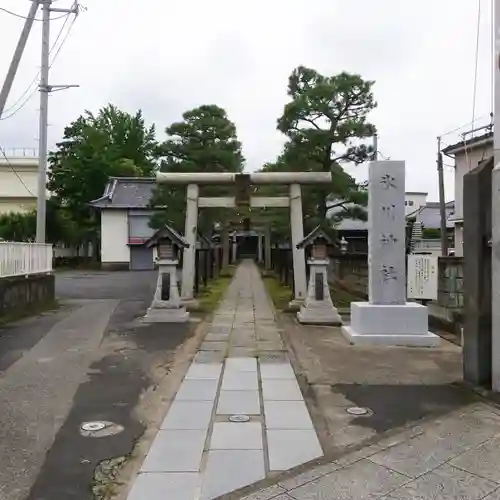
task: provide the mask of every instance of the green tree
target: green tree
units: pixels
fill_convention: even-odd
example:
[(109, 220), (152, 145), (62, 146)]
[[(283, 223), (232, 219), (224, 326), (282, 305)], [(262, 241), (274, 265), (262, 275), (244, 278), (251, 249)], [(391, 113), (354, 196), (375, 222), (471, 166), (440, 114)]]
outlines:
[(429, 227), (430, 228), (423, 227), (422, 230), (422, 234), (424, 239), (439, 239), (441, 235), (441, 231), (439, 228), (435, 228)]
[[(47, 243), (58, 244), (76, 245), (82, 242), (79, 229), (77, 225), (72, 219), (68, 211), (58, 206), (54, 200), (49, 199), (47, 202), (46, 212), (47, 222)], [(36, 209), (25, 213), (21, 213), (13, 212), (0, 215), (0, 238), (10, 241), (29, 242), (35, 241), (36, 233)]]
[[(329, 208), (338, 208), (336, 217), (365, 217), (358, 206), (366, 204), (367, 196), (366, 190), (357, 185), (354, 179), (346, 173), (342, 167), (343, 163), (358, 164), (367, 160), (373, 152), (372, 148), (362, 143), (363, 139), (374, 136), (376, 128), (368, 122), (368, 115), (376, 106), (372, 89), (374, 82), (363, 80), (361, 76), (343, 72), (334, 76), (325, 76), (312, 69), (301, 66), (294, 70), (289, 78), (288, 93), (291, 100), (286, 104), (282, 115), (278, 120), (278, 129), (286, 135), (288, 139), (279, 166), (290, 170), (331, 172), (333, 181), (330, 186), (312, 189), (305, 197), (304, 212), (312, 212), (311, 219), (324, 220)], [(354, 202), (358, 207), (351, 208)]]
[(0, 216), (0, 238), (7, 241), (24, 242), (32, 242), (35, 240), (36, 232), (36, 212), (23, 213), (18, 213), (14, 212), (2, 214)]
[[(337, 164), (332, 166), (331, 171), (335, 190), (329, 187), (330, 191), (326, 193), (317, 186), (302, 186), (302, 194), (304, 225), (305, 235), (318, 225), (323, 225), (325, 230), (329, 231), (332, 225), (345, 218), (350, 218), (366, 220), (367, 216), (366, 211), (363, 207), (366, 203), (368, 193), (365, 185), (360, 185)], [(296, 151), (292, 142), (285, 144), (285, 151), (278, 158), (276, 162), (266, 164), (260, 171), (267, 172), (279, 171), (286, 172), (321, 171), (320, 166), (314, 161)], [(272, 225), (275, 235), (281, 240), (288, 238), (290, 224), (288, 211), (281, 209), (266, 209), (261, 211), (260, 215), (265, 215)], [(269, 196), (286, 196), (288, 192), (285, 186), (263, 186), (258, 189), (258, 195)], [(328, 209), (333, 209), (326, 220), (325, 215), (325, 201)]]
[[(215, 105), (203, 105), (183, 113), (182, 121), (174, 123), (166, 128), (167, 139), (159, 148), (161, 159), (161, 172), (242, 172), (244, 164), (244, 160), (235, 125), (229, 119), (225, 110)], [(152, 227), (159, 227), (167, 222), (183, 233), (185, 212), (185, 186), (159, 185), (154, 192), (151, 206), (163, 208), (153, 216), (151, 223)], [(200, 213), (199, 222), (200, 231), (209, 233), (215, 221), (223, 221), (229, 215), (222, 209), (205, 209)], [(203, 196), (223, 196), (229, 194), (228, 189), (220, 186), (202, 186), (199, 194)]]
[(110, 176), (151, 176), (155, 170), (158, 150), (154, 126), (147, 127), (140, 111), (133, 115), (119, 109), (112, 105), (108, 105), (95, 114), (87, 111), (65, 129), (63, 139), (49, 156), (50, 169), (48, 175), (48, 189), (52, 192), (57, 204), (67, 210), (79, 228), (82, 235), (86, 234), (89, 239), (97, 235), (98, 221), (97, 214), (90, 209), (89, 202), (100, 197)]

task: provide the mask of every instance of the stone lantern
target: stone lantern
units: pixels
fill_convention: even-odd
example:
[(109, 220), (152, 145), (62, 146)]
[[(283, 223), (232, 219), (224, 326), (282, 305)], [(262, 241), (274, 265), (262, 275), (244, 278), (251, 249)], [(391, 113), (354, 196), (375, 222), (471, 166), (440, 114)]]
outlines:
[(328, 282), (328, 267), (329, 263), (328, 254), (328, 247), (333, 243), (327, 234), (318, 226), (301, 241), (296, 245), (299, 250), (307, 247), (311, 247), (311, 257), (308, 262), (310, 269), (310, 274), (306, 299), (300, 310), (297, 314), (298, 321), (305, 324), (342, 325), (342, 321), (338, 312), (332, 302)]
[(181, 302), (177, 282), (177, 255), (178, 251), (188, 247), (189, 245), (184, 238), (169, 226), (165, 226), (156, 232), (145, 244), (149, 247), (156, 247), (157, 253), (158, 276), (156, 290), (152, 303), (143, 320), (147, 322), (182, 323), (189, 321), (189, 314), (184, 306)]

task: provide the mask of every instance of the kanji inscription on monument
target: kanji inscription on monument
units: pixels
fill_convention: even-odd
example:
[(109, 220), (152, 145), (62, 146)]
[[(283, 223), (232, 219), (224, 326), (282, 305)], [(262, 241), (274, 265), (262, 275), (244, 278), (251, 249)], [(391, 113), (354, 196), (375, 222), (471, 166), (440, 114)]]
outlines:
[(369, 302), (351, 302), (351, 323), (342, 327), (342, 334), (353, 344), (399, 346), (438, 346), (441, 338), (428, 331), (428, 308), (416, 302), (406, 302), (406, 295), (405, 202), (405, 165), (403, 161), (377, 161), (369, 163), (369, 201), (368, 206), (369, 234), (368, 238), (369, 248)]
[(405, 304), (406, 295), (405, 280), (405, 171), (404, 162), (374, 162), (369, 165), (369, 201), (368, 205), (369, 215), (369, 299), (372, 304), (388, 305)]

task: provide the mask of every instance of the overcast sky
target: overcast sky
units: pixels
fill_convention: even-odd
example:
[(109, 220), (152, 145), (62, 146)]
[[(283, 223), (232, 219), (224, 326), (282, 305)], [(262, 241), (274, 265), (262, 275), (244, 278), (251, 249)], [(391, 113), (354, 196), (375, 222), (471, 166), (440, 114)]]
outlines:
[[(435, 165), (436, 137), (471, 121), (473, 114), (473, 88), (478, 0), (211, 0), (81, 0), (87, 10), (79, 16), (51, 71), (50, 84), (79, 84), (80, 88), (57, 92), (50, 97), (49, 142), (52, 147), (60, 138), (64, 127), (86, 109), (95, 111), (110, 102), (132, 113), (141, 108), (148, 122), (156, 124), (161, 139), (165, 126), (180, 118), (183, 111), (204, 103), (223, 106), (237, 126), (249, 170), (255, 170), (278, 155), (284, 138), (276, 129), (276, 120), (287, 100), (286, 87), (289, 74), (298, 64), (312, 67), (324, 74), (333, 75), (344, 70), (377, 81), (374, 90), (379, 107), (371, 118), (379, 131), (379, 150), (387, 157), (406, 160), (407, 170), (406, 190), (429, 191), (429, 200), (437, 200), (437, 178)], [(490, 0), (482, 0), (476, 114), (480, 124), (488, 123), (491, 106), (491, 69)], [(14, 117), (0, 121), (0, 143), (4, 148), (37, 147), (38, 125), (38, 92)], [(38, 72), (41, 23), (36, 22), (7, 106), (12, 105), (23, 93)], [(4, 76), (23, 24), (22, 20), (0, 11), (0, 79)], [(29, 0), (0, 0), (0, 6), (25, 15), (29, 8)], [(453, 168), (446, 168), (446, 199), (453, 199)], [(51, 22), (53, 42), (61, 28), (62, 20)], [(352, 171), (359, 180), (366, 178), (366, 169), (361, 166)], [(70, 7), (72, 0), (57, 0), (53, 6)], [(443, 137), (448, 144), (460, 139), (456, 133)]]

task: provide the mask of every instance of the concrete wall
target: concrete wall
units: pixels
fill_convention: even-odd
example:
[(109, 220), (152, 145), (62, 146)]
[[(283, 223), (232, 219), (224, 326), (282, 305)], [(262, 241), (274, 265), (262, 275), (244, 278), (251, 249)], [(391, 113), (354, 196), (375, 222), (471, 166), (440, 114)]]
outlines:
[(463, 258), (456, 257), (445, 257), (439, 259), (438, 301), (439, 304), (448, 309), (458, 312), (462, 312), (464, 305), (463, 274), (464, 276), (464, 263)]
[[(446, 257), (439, 260), (438, 301), (429, 303), (429, 314), (442, 322), (441, 327), (456, 330), (454, 323), (461, 323), (464, 309), (463, 274), (463, 259), (455, 257)], [(368, 265), (367, 256), (352, 254), (331, 259), (329, 280), (344, 288), (362, 300), (366, 300), (368, 291)]]
[(38, 306), (49, 303), (55, 299), (55, 278), (53, 274), (38, 274), (35, 275), (0, 278), (0, 317), (13, 312), (24, 311), (28, 308)]
[(27, 197), (21, 198), (4, 197), (0, 197), (0, 214), (17, 213), (26, 213), (36, 209), (36, 198), (31, 198)]
[[(17, 212), (26, 212), (36, 206), (37, 186), (37, 160), (30, 158), (15, 158), (9, 158), (10, 166), (6, 161), (4, 157), (0, 164), (0, 213)], [(11, 165), (15, 168), (16, 173), (12, 170)]]
[(493, 154), (493, 145), (487, 145), (487, 146), (471, 149), (467, 152), (467, 156), (464, 151), (455, 155), (455, 215), (458, 219), (463, 217), (463, 178), (466, 173), (477, 167), (479, 163)]
[(455, 256), (458, 257), (463, 257), (463, 223), (461, 222), (456, 222), (455, 225), (454, 232), (455, 248), (454, 246), (455, 252)]
[[(463, 181), (464, 175), (477, 167), (479, 163), (493, 154), (493, 146), (490, 144), (485, 146), (469, 149), (466, 154), (462, 152), (455, 154), (455, 212), (452, 218), (461, 220), (463, 217)], [(455, 226), (455, 256), (463, 256), (463, 247), (462, 238), (463, 240), (461, 221)]]
[[(12, 170), (11, 166), (4, 163), (0, 163), (0, 197), (8, 196), (11, 197), (36, 197), (37, 193), (37, 164), (24, 163), (18, 160), (10, 159), (10, 163), (15, 169), (16, 173)], [(19, 180), (19, 176), (23, 181)]]
[(102, 267), (107, 269), (118, 268), (129, 268), (130, 256), (130, 249), (128, 245), (129, 232), (128, 223), (128, 210), (109, 209), (101, 211), (101, 257)]

